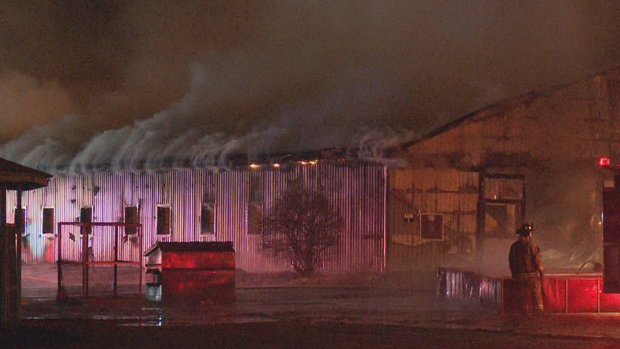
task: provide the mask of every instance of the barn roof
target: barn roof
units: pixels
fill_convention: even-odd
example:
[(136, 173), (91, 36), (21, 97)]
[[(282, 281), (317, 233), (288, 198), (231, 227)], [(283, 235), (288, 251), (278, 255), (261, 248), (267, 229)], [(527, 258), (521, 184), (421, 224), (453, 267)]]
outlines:
[(542, 94), (535, 92), (531, 92), (526, 94), (490, 105), (474, 111), (463, 116), (435, 129), (426, 134), (420, 138), (418, 138), (405, 142), (400, 145), (401, 148), (407, 148), (411, 146), (425, 141), (445, 132), (456, 128), (468, 121), (488, 116), (497, 116), (501, 114), (501, 112), (507, 111), (518, 105), (527, 104), (531, 102), (542, 95)]
[(468, 121), (476, 120), (487, 117), (503, 116), (502, 113), (510, 110), (520, 105), (526, 105), (541, 97), (548, 95), (552, 92), (577, 83), (581, 81), (589, 80), (599, 76), (609, 75), (612, 76), (620, 76), (620, 65), (605, 71), (594, 74), (577, 80), (545, 90), (539, 91), (533, 91), (514, 97), (508, 98), (499, 102), (489, 105), (483, 107), (467, 114), (433, 130), (421, 137), (413, 139), (409, 141), (401, 143), (397, 148), (404, 149), (417, 144), (421, 143), (438, 135), (458, 127)]
[(6, 183), (9, 190), (16, 190), (20, 188), (23, 190), (31, 190), (47, 186), (50, 178), (53, 176), (50, 174), (30, 168), (8, 160), (0, 158), (0, 183)]

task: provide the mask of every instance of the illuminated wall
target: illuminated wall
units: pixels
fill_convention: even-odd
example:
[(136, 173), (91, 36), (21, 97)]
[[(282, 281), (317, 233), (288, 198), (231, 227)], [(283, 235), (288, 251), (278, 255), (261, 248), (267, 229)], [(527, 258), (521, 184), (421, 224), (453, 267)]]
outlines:
[[(58, 233), (56, 223), (63, 221), (73, 222), (78, 221), (83, 207), (92, 207), (92, 222), (123, 222), (127, 207), (136, 207), (144, 236), (143, 245), (138, 247), (138, 240), (130, 235), (123, 239), (123, 256), (135, 257), (157, 241), (233, 241), (236, 254), (237, 268), (253, 271), (290, 270), (288, 263), (268, 256), (261, 250), (261, 237), (252, 228), (256, 217), (267, 211), (292, 180), (300, 179), (310, 187), (321, 187), (344, 218), (345, 230), (337, 246), (328, 250), (327, 257), (318, 268), (322, 270), (380, 271), (384, 269), (385, 195), (385, 168), (380, 165), (340, 160), (325, 161), (283, 164), (278, 167), (263, 165), (253, 168), (248, 167), (197, 169), (180, 169), (157, 173), (93, 173), (74, 176), (59, 175), (53, 178), (48, 187), (25, 194), (26, 212), (26, 232), (23, 259), (26, 263), (52, 262), (56, 260), (56, 235), (43, 233), (43, 208), (54, 208), (54, 234)], [(94, 260), (105, 260), (113, 257), (111, 235), (95, 228), (91, 243)], [(62, 239), (63, 258), (78, 258), (81, 241), (79, 230), (67, 231)], [(8, 206), (9, 222), (14, 216), (15, 198), (10, 196)], [(169, 211), (168, 222), (160, 219), (159, 232), (157, 215)], [(165, 231), (161, 231), (166, 224), (170, 227)]]

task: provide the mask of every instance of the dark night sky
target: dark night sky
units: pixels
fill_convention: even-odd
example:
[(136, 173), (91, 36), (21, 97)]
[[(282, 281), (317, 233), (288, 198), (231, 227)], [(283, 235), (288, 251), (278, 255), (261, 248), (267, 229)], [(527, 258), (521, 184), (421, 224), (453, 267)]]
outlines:
[(565, 84), (620, 64), (620, 3), (613, 1), (478, 1), (390, 1), (384, 0), (328, 1), (289, 0), (137, 1), (38, 1), (4, 0), (0, 12), (0, 117), (4, 126), (0, 130), (0, 155), (29, 165), (48, 167), (56, 163), (115, 162), (178, 156), (198, 159), (230, 152), (270, 152), (310, 150), (333, 146), (355, 146), (361, 143), (377, 144), (414, 136), (477, 109), (515, 95)]

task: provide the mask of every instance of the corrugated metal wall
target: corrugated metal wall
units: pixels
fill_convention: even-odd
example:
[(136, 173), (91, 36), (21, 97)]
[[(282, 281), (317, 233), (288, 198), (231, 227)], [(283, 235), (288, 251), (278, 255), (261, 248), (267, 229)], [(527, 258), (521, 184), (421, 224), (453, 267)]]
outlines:
[[(136, 260), (139, 254), (157, 241), (234, 241), (238, 267), (250, 271), (289, 270), (287, 261), (273, 259), (261, 250), (261, 235), (248, 234), (248, 208), (250, 203), (261, 205), (264, 213), (270, 209), (291, 180), (301, 179), (310, 187), (322, 187), (345, 220), (345, 231), (337, 246), (327, 251), (328, 256), (319, 267), (320, 270), (380, 271), (384, 269), (385, 189), (384, 167), (379, 165), (347, 162), (320, 161), (315, 164), (290, 163), (277, 168), (265, 165), (255, 169), (246, 167), (229, 169), (181, 169), (158, 173), (133, 173), (111, 174), (100, 173), (77, 176), (58, 176), (53, 178), (48, 187), (24, 193), (24, 203), (27, 207), (26, 216), (26, 242), (28, 246), (23, 255), (24, 262), (54, 262), (56, 258), (56, 237), (42, 234), (42, 212), (44, 207), (55, 207), (55, 223), (63, 221), (78, 222), (81, 207), (92, 206), (94, 222), (122, 222), (125, 206), (137, 206), (144, 236), (142, 246), (138, 246), (138, 239), (130, 237), (123, 239), (120, 255), (123, 260)], [(113, 231), (104, 232), (102, 228), (93, 228), (92, 247), (95, 260), (113, 260)], [(78, 259), (81, 249), (79, 228), (64, 227), (63, 232), (63, 259)], [(200, 234), (201, 210), (203, 203), (212, 203), (214, 208), (215, 232), (211, 234)], [(156, 235), (158, 205), (171, 207), (171, 235)], [(14, 220), (15, 195), (8, 197), (9, 222)], [(70, 231), (74, 239), (67, 238)]]
[[(476, 223), (478, 196), (479, 176), (477, 172), (467, 172), (450, 169), (402, 169), (389, 171), (389, 218), (388, 222), (390, 235), (388, 262), (390, 270), (433, 270), (442, 263), (445, 253), (450, 249), (460, 253), (467, 253), (475, 250)], [(420, 213), (429, 213), (443, 215), (444, 241), (426, 241), (422, 239), (420, 229)], [(413, 218), (409, 220), (404, 219), (406, 214), (413, 214)]]

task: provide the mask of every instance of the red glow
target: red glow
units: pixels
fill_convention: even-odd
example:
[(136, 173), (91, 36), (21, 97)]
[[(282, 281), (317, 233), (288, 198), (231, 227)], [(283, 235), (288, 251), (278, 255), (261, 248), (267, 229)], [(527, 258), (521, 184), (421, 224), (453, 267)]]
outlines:
[(553, 278), (545, 277), (542, 283), (544, 290), (544, 307), (545, 311), (555, 313), (561, 313), (565, 312), (566, 308), (566, 291), (567, 279), (557, 278)]
[(610, 158), (606, 157), (600, 157), (598, 162), (600, 167), (607, 167), (611, 166), (611, 163)]
[(587, 312), (592, 313), (597, 312), (597, 299), (599, 292), (598, 279), (594, 278), (569, 278), (567, 286), (567, 313), (582, 313)]
[(184, 269), (164, 269), (162, 283), (162, 301), (172, 303), (181, 302), (201, 302), (218, 303), (231, 301), (235, 299), (235, 270), (202, 270), (198, 269), (194, 270)]
[[(552, 313), (594, 313), (599, 312), (598, 303), (600, 298), (601, 311), (613, 311), (620, 306), (620, 294), (606, 294), (600, 293), (601, 280), (599, 278), (565, 277), (552, 277), (545, 276), (542, 284), (544, 293), (544, 306), (545, 312)], [(519, 311), (519, 295), (517, 291), (515, 283), (512, 279), (508, 278), (502, 280), (503, 298), (503, 308), (506, 313), (514, 313)]]
[(162, 261), (162, 268), (171, 269), (235, 269), (235, 252), (167, 252), (163, 254)]
[(601, 312), (620, 312), (620, 294), (609, 294), (601, 293), (600, 296), (600, 302)]

